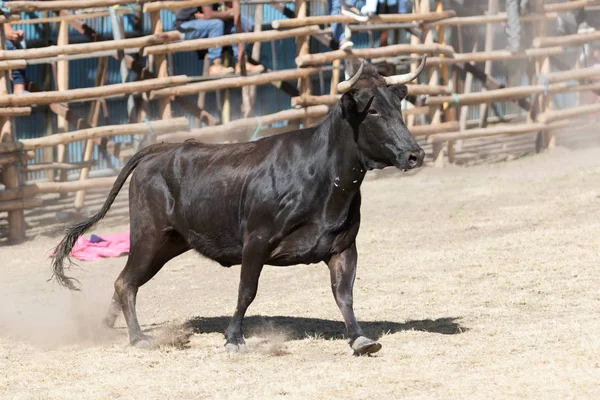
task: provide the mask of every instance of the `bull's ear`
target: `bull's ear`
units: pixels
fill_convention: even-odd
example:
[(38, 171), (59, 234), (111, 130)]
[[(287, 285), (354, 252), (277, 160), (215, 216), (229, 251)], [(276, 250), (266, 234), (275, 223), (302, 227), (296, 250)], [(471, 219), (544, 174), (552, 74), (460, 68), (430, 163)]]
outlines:
[(342, 108), (344, 118), (353, 121), (356, 117), (357, 112), (358, 114), (358, 106), (355, 97), (358, 93), (358, 91), (353, 89), (342, 95), (340, 101)]
[(406, 85), (402, 84), (398, 85), (395, 85), (389, 86), (389, 88), (393, 94), (399, 98), (401, 100), (407, 97), (408, 94)]
[(361, 91), (353, 89), (343, 95), (340, 101), (342, 106), (344, 118), (348, 120), (352, 123), (361, 123), (367, 115), (371, 104), (375, 98), (369, 91)]

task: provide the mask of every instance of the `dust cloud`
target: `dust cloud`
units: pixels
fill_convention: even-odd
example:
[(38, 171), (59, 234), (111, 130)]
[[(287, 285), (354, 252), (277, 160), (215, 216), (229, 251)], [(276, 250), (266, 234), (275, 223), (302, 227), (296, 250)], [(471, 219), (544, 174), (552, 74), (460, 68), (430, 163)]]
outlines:
[(107, 296), (104, 291), (93, 291), (71, 292), (62, 290), (52, 293), (44, 292), (24, 299), (18, 294), (3, 290), (0, 298), (2, 305), (0, 312), (0, 337), (6, 337), (42, 348), (54, 348), (67, 345), (90, 346), (111, 343), (121, 339), (124, 333), (106, 327), (101, 323), (108, 306)]

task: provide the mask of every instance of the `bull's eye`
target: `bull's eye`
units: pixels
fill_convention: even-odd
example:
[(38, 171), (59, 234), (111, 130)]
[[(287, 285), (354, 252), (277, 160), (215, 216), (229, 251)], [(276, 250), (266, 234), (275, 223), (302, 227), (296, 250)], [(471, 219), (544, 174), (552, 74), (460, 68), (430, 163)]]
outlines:
[(379, 115), (378, 111), (374, 109), (369, 109), (368, 114), (375, 116)]

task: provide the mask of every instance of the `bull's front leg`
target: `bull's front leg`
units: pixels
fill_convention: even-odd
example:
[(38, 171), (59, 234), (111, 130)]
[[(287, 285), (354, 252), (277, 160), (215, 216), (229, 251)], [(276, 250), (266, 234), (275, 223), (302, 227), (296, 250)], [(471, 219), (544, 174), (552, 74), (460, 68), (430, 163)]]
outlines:
[(225, 333), (226, 342), (225, 347), (230, 352), (246, 351), (245, 342), (243, 337), (242, 324), (247, 309), (254, 299), (257, 292), (259, 278), (268, 252), (268, 244), (259, 238), (251, 240), (245, 244), (243, 249), (237, 307)]
[(354, 243), (349, 248), (339, 254), (332, 256), (328, 262), (331, 278), (331, 285), (334, 297), (344, 319), (348, 339), (351, 347), (354, 351), (354, 355), (361, 355), (375, 353), (381, 349), (381, 344), (365, 337), (363, 332), (356, 320), (353, 309), (353, 287), (357, 264), (357, 253), (356, 244)]

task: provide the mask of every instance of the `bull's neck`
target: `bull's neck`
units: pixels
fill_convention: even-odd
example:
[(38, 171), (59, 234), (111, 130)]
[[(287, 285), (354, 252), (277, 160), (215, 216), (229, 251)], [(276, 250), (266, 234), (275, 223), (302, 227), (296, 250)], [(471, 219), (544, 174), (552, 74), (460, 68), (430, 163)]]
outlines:
[(329, 165), (328, 173), (333, 181), (336, 187), (348, 189), (358, 189), (366, 173), (366, 169), (362, 160), (356, 139), (357, 135), (357, 127), (353, 127), (343, 116), (341, 108), (338, 103), (329, 115), (319, 126), (315, 132), (315, 138), (318, 142), (318, 148), (323, 149), (323, 154), (327, 161), (324, 165)]

